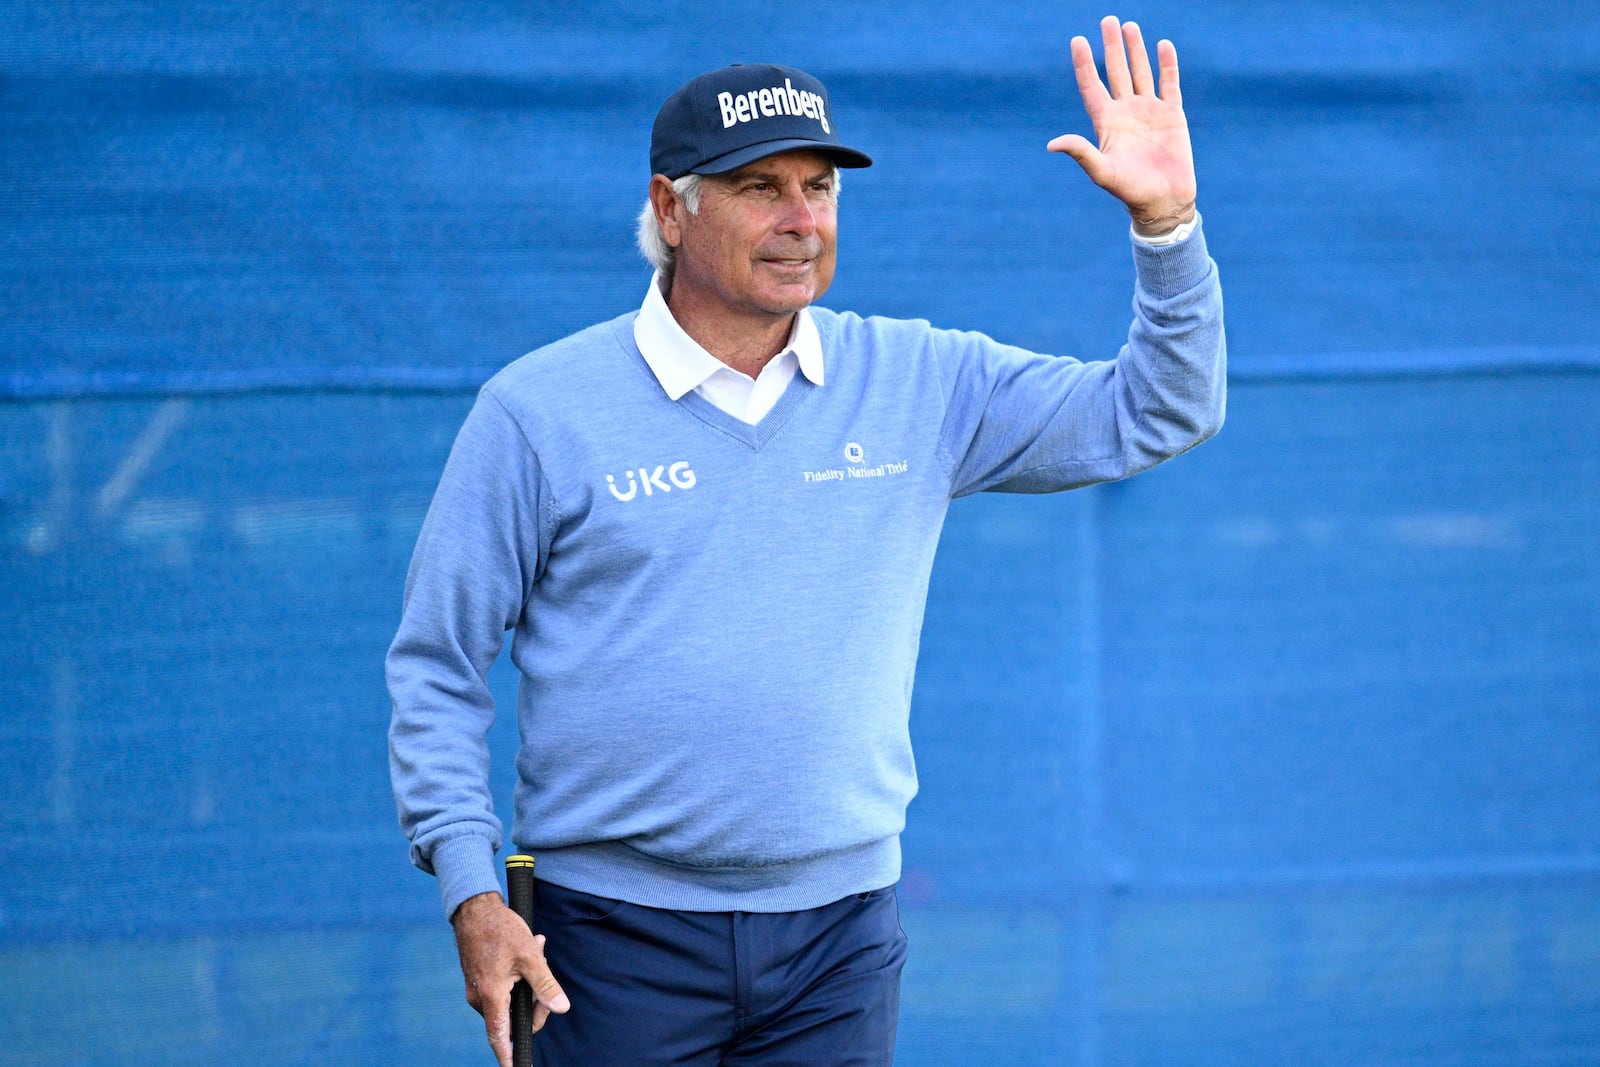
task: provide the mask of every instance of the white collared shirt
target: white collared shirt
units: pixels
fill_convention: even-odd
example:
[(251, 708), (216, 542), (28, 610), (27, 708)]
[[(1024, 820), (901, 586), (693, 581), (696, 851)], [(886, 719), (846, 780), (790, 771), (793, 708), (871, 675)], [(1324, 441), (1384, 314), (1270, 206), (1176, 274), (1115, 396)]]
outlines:
[(658, 274), (653, 276), (633, 328), (638, 350), (671, 400), (676, 401), (692, 391), (726, 413), (752, 425), (758, 423), (780, 399), (797, 372), (817, 387), (824, 385), (824, 366), (820, 338), (808, 309), (798, 311), (786, 347), (753, 378), (735, 370), (712, 355), (689, 336), (676, 321), (662, 295)]

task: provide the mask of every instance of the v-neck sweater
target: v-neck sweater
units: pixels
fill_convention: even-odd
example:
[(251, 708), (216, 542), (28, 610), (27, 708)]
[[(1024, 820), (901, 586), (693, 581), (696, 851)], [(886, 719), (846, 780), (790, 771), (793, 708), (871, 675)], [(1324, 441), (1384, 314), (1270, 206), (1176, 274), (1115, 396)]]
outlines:
[(437, 874), (447, 914), (469, 896), (494, 890), (501, 826), (490, 805), (486, 737), (494, 712), (485, 677), (508, 629), (520, 678), (514, 842), (538, 858), (540, 876), (573, 889), (650, 906), (696, 910), (783, 911), (814, 907), (897, 880), (900, 832), (917, 783), (907, 725), (929, 573), (948, 504), (974, 491), (1049, 492), (1123, 478), (1192, 447), (1219, 429), (1224, 410), (1225, 352), (1217, 272), (1199, 232), (1177, 246), (1135, 246), (1135, 320), (1118, 359), (1095, 363), (1031, 353), (974, 333), (812, 308), (828, 365), (826, 388), (797, 376), (762, 420), (748, 425), (692, 392), (670, 401), (634, 343), (632, 312), (544, 347), (507, 366), (483, 388), (454, 445), (411, 561), (401, 626), (389, 655), (392, 776), (414, 863)]

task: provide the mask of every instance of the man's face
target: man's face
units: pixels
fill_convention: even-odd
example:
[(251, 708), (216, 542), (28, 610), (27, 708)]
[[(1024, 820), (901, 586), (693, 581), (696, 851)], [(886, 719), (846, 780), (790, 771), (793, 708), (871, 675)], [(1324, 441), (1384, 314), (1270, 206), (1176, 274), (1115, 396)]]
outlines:
[(793, 151), (761, 159), (724, 175), (706, 175), (702, 182), (699, 214), (677, 211), (676, 264), (672, 281), (671, 303), (688, 300), (704, 310), (756, 317), (786, 316), (814, 302), (830, 285), (835, 269), (836, 207), (832, 160), (817, 152)]

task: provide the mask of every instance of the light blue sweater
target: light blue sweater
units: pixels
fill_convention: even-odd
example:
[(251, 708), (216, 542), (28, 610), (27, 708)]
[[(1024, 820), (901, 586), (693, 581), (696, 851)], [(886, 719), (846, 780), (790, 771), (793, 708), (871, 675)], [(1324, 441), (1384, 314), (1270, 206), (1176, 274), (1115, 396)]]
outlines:
[(520, 358), (486, 384), (456, 441), (411, 561), (402, 623), (388, 658), (392, 782), (415, 864), (438, 875), (447, 914), (469, 896), (494, 890), (501, 826), (490, 806), (486, 737), (494, 712), (484, 678), (509, 628), (520, 678), (515, 843), (538, 857), (540, 877), (571, 888), (654, 907), (777, 912), (818, 906), (899, 878), (899, 836), (916, 783), (907, 723), (929, 572), (948, 502), (975, 491), (1049, 492), (1125, 477), (1188, 449), (1218, 430), (1224, 413), (1225, 369), (1220, 290), (1201, 233), (1171, 247), (1136, 246), (1135, 323), (1117, 361), (1087, 364), (1008, 348), (978, 334), (813, 309), (825, 354), (826, 386), (797, 377), (765, 420), (749, 427), (692, 393), (672, 403), (635, 349), (630, 313)]

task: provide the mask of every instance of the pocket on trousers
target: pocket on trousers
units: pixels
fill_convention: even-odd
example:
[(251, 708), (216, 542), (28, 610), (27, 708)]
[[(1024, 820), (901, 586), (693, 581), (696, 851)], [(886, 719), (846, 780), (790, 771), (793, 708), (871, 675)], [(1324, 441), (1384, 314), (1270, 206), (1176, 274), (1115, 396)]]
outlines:
[(880, 889), (858, 894), (846, 899), (859, 921), (865, 922), (879, 929), (883, 943), (888, 944), (897, 941), (903, 948), (908, 942), (900, 917), (896, 883)]
[(609, 919), (626, 906), (626, 902), (573, 890), (550, 883), (540, 883), (538, 889), (538, 916), (541, 924), (552, 926), (572, 926), (601, 923)]

